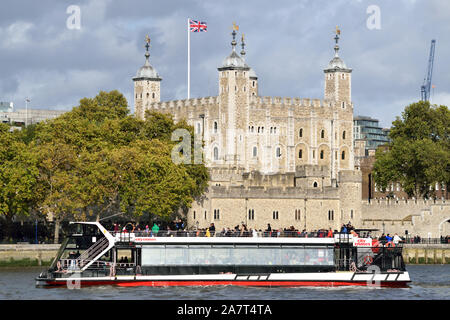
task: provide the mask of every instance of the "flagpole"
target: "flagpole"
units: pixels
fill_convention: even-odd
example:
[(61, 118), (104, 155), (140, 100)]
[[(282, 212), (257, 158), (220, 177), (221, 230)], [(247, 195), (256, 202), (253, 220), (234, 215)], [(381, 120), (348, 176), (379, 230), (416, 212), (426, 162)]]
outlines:
[(190, 99), (190, 23), (189, 23), (190, 18), (189, 17), (187, 23), (188, 41), (188, 62), (187, 60), (188, 66), (188, 72), (187, 70), (188, 75), (187, 94), (187, 99)]

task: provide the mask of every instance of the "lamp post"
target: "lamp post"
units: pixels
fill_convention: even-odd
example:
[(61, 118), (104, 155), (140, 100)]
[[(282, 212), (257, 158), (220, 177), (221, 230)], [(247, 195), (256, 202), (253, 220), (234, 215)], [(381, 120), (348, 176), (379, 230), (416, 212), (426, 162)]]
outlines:
[(25, 99), (26, 105), (26, 114), (25, 127), (27, 127), (28, 119), (28, 102), (32, 101), (28, 98)]

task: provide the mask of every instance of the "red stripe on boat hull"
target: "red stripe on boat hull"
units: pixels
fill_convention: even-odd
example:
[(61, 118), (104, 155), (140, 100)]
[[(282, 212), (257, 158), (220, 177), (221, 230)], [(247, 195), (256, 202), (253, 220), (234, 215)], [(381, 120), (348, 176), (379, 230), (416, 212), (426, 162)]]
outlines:
[[(374, 286), (400, 288), (407, 287), (407, 281), (382, 281), (377, 284), (365, 281), (208, 281), (203, 281), (199, 280), (195, 281), (160, 281), (132, 280), (128, 281), (112, 280), (104, 280), (94, 281), (84, 280), (79, 284), (82, 286), (109, 285), (115, 285), (123, 287), (152, 286), (150, 287), (181, 286), (221, 286), (225, 285), (248, 286), (281, 287), (330, 287), (353, 286)], [(66, 281), (46, 281), (47, 285), (52, 286), (66, 286)]]

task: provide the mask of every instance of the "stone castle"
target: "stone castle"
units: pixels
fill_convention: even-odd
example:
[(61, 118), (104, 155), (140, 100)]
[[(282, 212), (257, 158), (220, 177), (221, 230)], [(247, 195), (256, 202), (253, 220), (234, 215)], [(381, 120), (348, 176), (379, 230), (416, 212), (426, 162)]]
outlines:
[(149, 40), (146, 45), (145, 64), (138, 71), (134, 79), (135, 116), (145, 118), (145, 111), (150, 110), (171, 114), (176, 122), (184, 118), (204, 141), (204, 161), (210, 172), (211, 178), (208, 191), (202, 198), (195, 201), (187, 214), (188, 225), (204, 228), (214, 223), (217, 229), (234, 226), (243, 223), (251, 228), (266, 229), (268, 222), (274, 228), (294, 227), (298, 229), (312, 230), (322, 228), (340, 229), (341, 224), (351, 221), (353, 225), (362, 226), (364, 222), (363, 203), (361, 197), (361, 172), (355, 168), (353, 136), (353, 104), (351, 98), (351, 79), (352, 71), (339, 56), (339, 29), (335, 37), (334, 56), (323, 71), (325, 83), (323, 99), (264, 97), (258, 94), (258, 78), (255, 72), (245, 61), (244, 40), (242, 36), (240, 55), (236, 51), (236, 31), (232, 32), (231, 52), (218, 68), (218, 95), (213, 97), (160, 102), (160, 92), (162, 79), (149, 61)]

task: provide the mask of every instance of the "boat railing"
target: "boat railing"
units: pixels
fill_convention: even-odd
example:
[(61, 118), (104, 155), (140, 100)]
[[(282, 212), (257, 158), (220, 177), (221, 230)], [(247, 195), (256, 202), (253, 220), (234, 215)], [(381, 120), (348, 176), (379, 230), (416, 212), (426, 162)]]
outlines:
[(189, 230), (160, 230), (156, 232), (150, 230), (146, 231), (109, 231), (113, 236), (118, 237), (123, 242), (131, 241), (131, 234), (135, 237), (276, 237), (283, 238), (287, 237), (306, 238), (328, 238), (328, 231), (324, 231), (304, 232), (295, 230), (253, 231), (255, 232), (236, 230), (221, 231)]

